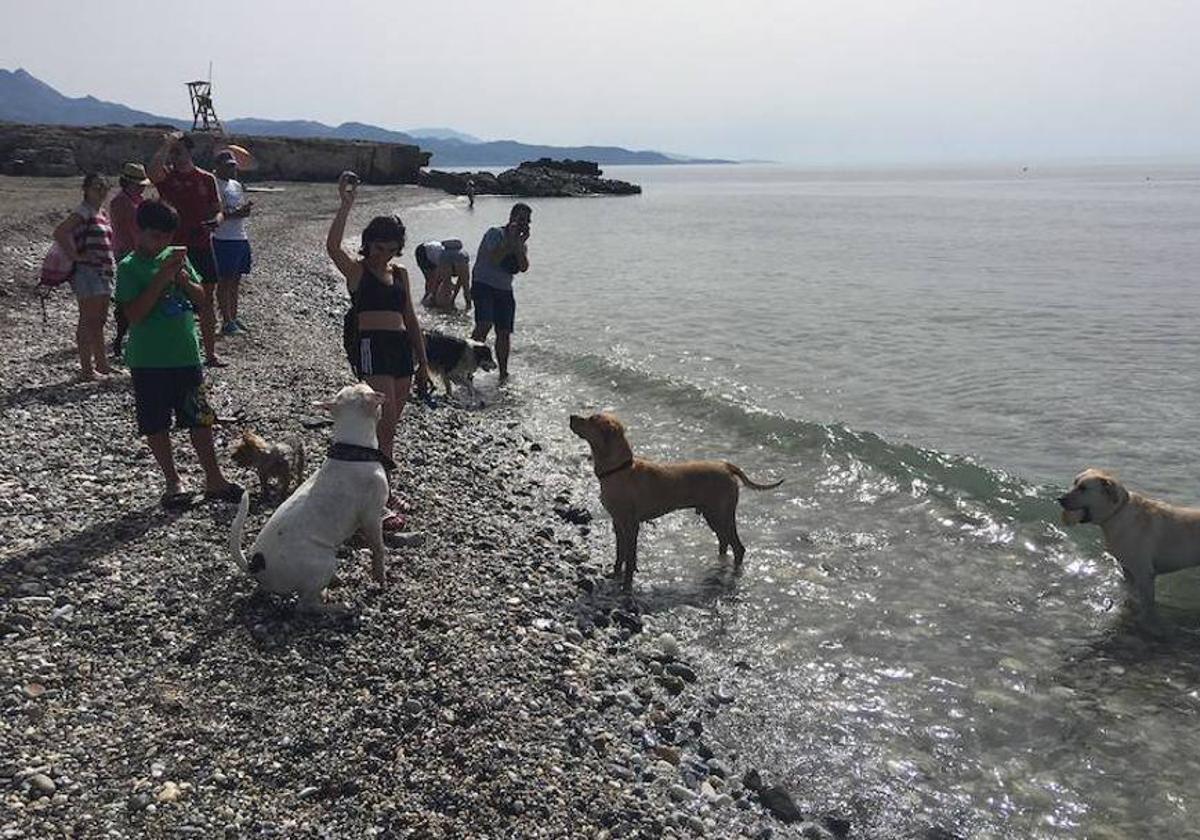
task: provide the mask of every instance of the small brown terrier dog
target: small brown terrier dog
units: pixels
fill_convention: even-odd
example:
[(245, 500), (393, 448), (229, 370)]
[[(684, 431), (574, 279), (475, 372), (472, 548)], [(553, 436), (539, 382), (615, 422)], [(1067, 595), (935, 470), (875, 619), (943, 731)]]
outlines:
[(590, 444), (595, 473), (600, 482), (601, 502), (612, 517), (616, 540), (617, 555), (613, 576), (623, 575), (623, 588), (629, 593), (637, 563), (637, 542), (640, 523), (655, 519), (674, 510), (693, 508), (700, 513), (718, 538), (719, 554), (724, 556), (732, 545), (736, 565), (741, 565), (746, 550), (737, 533), (736, 518), (740, 481), (757, 490), (771, 489), (780, 485), (782, 480), (766, 485), (755, 483), (736, 465), (723, 461), (695, 461), (676, 463), (660, 463), (634, 457), (622, 423), (613, 414), (601, 413), (586, 417), (571, 415), (569, 422), (571, 430)]
[(287, 498), (293, 488), (293, 475), (297, 487), (304, 479), (304, 452), (302, 440), (298, 436), (289, 443), (269, 443), (253, 431), (247, 429), (242, 431), (242, 436), (232, 454), (232, 461), (244, 468), (252, 468), (257, 471), (262, 494), (269, 496), (273, 477), (280, 499)]

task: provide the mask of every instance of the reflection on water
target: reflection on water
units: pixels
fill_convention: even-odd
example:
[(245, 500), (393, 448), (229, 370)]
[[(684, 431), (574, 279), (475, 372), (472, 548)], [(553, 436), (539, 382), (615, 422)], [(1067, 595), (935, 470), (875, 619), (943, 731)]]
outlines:
[[(1200, 260), (1193, 232), (1200, 215), (1196, 190), (1110, 177), (1021, 184), (943, 179), (766, 180), (751, 190), (747, 176), (636, 173), (648, 192), (632, 202), (535, 203), (532, 273), (519, 289), (513, 382), (502, 399), (514, 401), (598, 516), (591, 551), (607, 567), (614, 553), (583, 444), (566, 428), (566, 415), (609, 406), (619, 411), (640, 454), (655, 458), (728, 457), (757, 479), (787, 478), (778, 491), (742, 491), (738, 527), (749, 550), (740, 575), (716, 557), (716, 540), (698, 516), (681, 511), (642, 529), (635, 589), (650, 631), (673, 633), (704, 676), (736, 697), (707, 728), (738, 760), (790, 785), (801, 807), (850, 813), (864, 837), (906, 837), (935, 824), (964, 837), (1045, 838), (1184, 837), (1193, 832), (1200, 744), (1200, 575), (1188, 572), (1159, 581), (1160, 600), (1177, 633), (1163, 642), (1142, 637), (1129, 623), (1115, 565), (1103, 555), (1097, 528), (1062, 529), (1053, 499), (1078, 468), (1093, 460), (1133, 470), (1137, 487), (1181, 501), (1200, 497), (1185, 459), (1200, 382), (1193, 355), (1200, 300), (1188, 274)], [(466, 223), (453, 206), (420, 211), (405, 221), (419, 236), (458, 235), (469, 243), (503, 207), (483, 202)], [(1105, 353), (1094, 352), (1097, 334), (1111, 337)]]
[[(635, 597), (652, 632), (670, 632), (684, 643), (704, 674), (737, 697), (708, 728), (725, 747), (789, 785), (813, 811), (839, 806), (873, 837), (908, 836), (919, 827), (937, 825), (965, 836), (1072, 837), (1184, 836), (1196, 801), (1193, 782), (1200, 763), (1200, 737), (1192, 723), (1200, 707), (1200, 639), (1196, 639), (1197, 612), (1170, 608), (1187, 604), (1187, 588), (1159, 586), (1178, 635), (1162, 642), (1144, 638), (1129, 624), (1115, 566), (1103, 557), (1093, 530), (1063, 531), (1049, 493), (995, 473), (983, 482), (975, 465), (879, 444), (866, 448), (881, 461), (864, 462), (839, 428), (791, 446), (762, 446), (762, 416), (671, 442), (645, 429), (686, 430), (692, 421), (626, 393), (621, 406), (635, 442), (658, 457), (677, 447), (700, 457), (729, 457), (756, 477), (787, 476), (779, 491), (742, 493), (738, 524), (749, 549), (741, 574), (717, 558), (715, 537), (691, 511), (672, 514), (642, 529)], [(592, 534), (594, 556), (608, 566), (614, 551), (583, 447), (566, 429), (566, 414), (595, 402), (596, 382), (573, 367), (549, 364), (516, 385), (536, 435), (556, 452), (599, 518)], [(914, 470), (903, 461), (938, 465), (927, 471)], [(974, 494), (984, 484), (994, 488), (981, 498)]]

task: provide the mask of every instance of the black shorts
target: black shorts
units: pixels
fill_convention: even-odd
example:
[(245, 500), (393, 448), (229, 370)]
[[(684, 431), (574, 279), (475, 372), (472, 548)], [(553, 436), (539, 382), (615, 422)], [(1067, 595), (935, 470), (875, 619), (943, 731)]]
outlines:
[(202, 247), (188, 245), (187, 256), (189, 261), (201, 279), (202, 284), (206, 285), (218, 283), (219, 275), (212, 244)]
[(425, 244), (420, 244), (415, 251), (415, 256), (418, 266), (424, 273), (428, 273), (437, 267), (428, 257), (426, 253)]
[(177, 428), (209, 428), (215, 423), (215, 415), (207, 399), (201, 366), (173, 368), (131, 368), (131, 376), (135, 399), (137, 426), (140, 434), (150, 436), (170, 429), (171, 416), (174, 412)]
[(471, 294), (474, 307), (475, 324), (492, 323), (497, 331), (512, 333), (515, 319), (515, 299), (512, 290), (504, 290), (482, 283), (472, 283)]
[(412, 377), (414, 370), (413, 355), (406, 331), (388, 330), (359, 330), (358, 335), (357, 346), (350, 361), (360, 379), (372, 376), (386, 376), (400, 378)]

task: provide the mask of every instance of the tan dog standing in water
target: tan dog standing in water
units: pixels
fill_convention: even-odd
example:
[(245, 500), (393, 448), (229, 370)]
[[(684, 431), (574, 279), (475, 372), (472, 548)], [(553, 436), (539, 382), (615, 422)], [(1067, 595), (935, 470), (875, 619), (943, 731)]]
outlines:
[(782, 480), (766, 485), (755, 483), (736, 465), (722, 461), (695, 461), (675, 463), (659, 463), (634, 457), (622, 423), (611, 413), (599, 413), (586, 418), (571, 414), (569, 422), (571, 430), (590, 444), (595, 473), (600, 482), (601, 502), (612, 518), (616, 537), (616, 559), (613, 576), (623, 575), (623, 587), (628, 593), (632, 588), (632, 580), (637, 564), (637, 542), (640, 524), (679, 509), (694, 508), (699, 512), (716, 535), (721, 557), (732, 546), (736, 565), (741, 565), (746, 550), (737, 533), (736, 518), (740, 481), (757, 490), (771, 489), (780, 485)]
[(1112, 475), (1090, 467), (1075, 478), (1070, 490), (1059, 499), (1064, 525), (1095, 524), (1102, 528), (1107, 549), (1118, 561), (1138, 607), (1139, 618), (1151, 629), (1160, 629), (1155, 606), (1155, 576), (1200, 565), (1200, 509), (1179, 507), (1151, 499), (1129, 490)]

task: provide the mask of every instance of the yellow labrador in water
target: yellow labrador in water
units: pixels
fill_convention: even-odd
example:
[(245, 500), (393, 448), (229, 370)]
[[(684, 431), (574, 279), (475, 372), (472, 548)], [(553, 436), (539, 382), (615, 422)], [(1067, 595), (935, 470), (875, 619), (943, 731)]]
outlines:
[(1095, 524), (1102, 529), (1108, 550), (1120, 563), (1125, 579), (1132, 591), (1142, 621), (1152, 628), (1158, 625), (1155, 603), (1154, 580), (1156, 576), (1200, 565), (1200, 509), (1179, 507), (1145, 497), (1129, 490), (1111, 474), (1090, 467), (1076, 477), (1070, 490), (1059, 499), (1064, 525)]
[(589, 444), (593, 455), (594, 471), (600, 482), (601, 502), (613, 519), (617, 553), (613, 576), (623, 575), (623, 589), (630, 592), (637, 559), (637, 542), (640, 523), (655, 519), (671, 511), (688, 508), (697, 509), (718, 538), (719, 554), (725, 555), (729, 547), (733, 547), (735, 563), (740, 566), (746, 550), (737, 533), (736, 516), (740, 481), (757, 490), (771, 489), (780, 485), (782, 480), (766, 485), (755, 483), (736, 465), (723, 461), (695, 461), (675, 463), (659, 463), (634, 457), (621, 423), (613, 414), (601, 413), (586, 417), (570, 415), (570, 429)]

